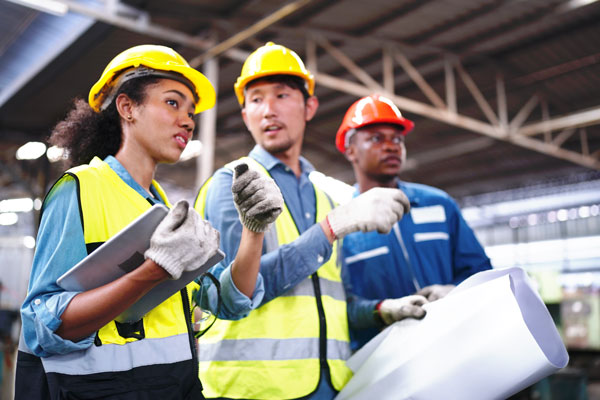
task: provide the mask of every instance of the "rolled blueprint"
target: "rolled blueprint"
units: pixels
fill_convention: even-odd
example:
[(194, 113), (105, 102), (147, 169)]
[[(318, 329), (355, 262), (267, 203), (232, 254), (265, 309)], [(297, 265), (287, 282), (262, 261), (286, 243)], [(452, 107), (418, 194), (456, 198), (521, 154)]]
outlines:
[(567, 365), (568, 354), (548, 311), (524, 270), (520, 268), (508, 268), (480, 272), (467, 279), (443, 299), (426, 304), (427, 314), (423, 320), (406, 319), (391, 325), (351, 357), (347, 363), (355, 374), (335, 399), (409, 399), (413, 400), (450, 399), (505, 399)]

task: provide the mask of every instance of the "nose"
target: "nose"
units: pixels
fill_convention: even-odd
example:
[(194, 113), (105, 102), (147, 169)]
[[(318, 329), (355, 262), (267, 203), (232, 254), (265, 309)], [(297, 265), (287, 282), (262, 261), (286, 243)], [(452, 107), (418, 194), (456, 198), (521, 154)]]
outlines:
[(385, 151), (392, 151), (396, 152), (400, 151), (401, 147), (401, 142), (397, 141), (394, 137), (388, 137), (386, 136), (383, 143), (383, 147)]
[(276, 116), (275, 104), (275, 100), (274, 96), (265, 96), (265, 98), (262, 103), (263, 107), (263, 117), (266, 118), (270, 118)]
[(192, 132), (195, 126), (195, 122), (194, 117), (187, 112), (183, 112), (183, 114), (180, 119), (180, 126), (184, 128), (189, 132)]

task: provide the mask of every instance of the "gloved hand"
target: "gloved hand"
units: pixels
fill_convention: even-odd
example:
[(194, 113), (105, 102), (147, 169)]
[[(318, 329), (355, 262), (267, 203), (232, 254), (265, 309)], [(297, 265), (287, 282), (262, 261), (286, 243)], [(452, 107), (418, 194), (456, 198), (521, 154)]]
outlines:
[(445, 285), (436, 284), (428, 286), (423, 288), (416, 293), (417, 295), (421, 295), (425, 297), (430, 301), (434, 301), (440, 299), (444, 297), (453, 289), (454, 289), (455, 285), (449, 284)]
[(248, 165), (243, 162), (234, 167), (234, 174), (231, 191), (232, 190), (234, 202), (242, 223), (248, 229), (255, 232), (262, 232), (266, 231), (270, 223), (274, 222), (282, 211), (284, 202), (282, 195), (274, 180), (254, 170), (249, 169)]
[(359, 230), (365, 232), (376, 230), (381, 233), (388, 233), (392, 229), (393, 225), (403, 217), (404, 213), (408, 212), (410, 208), (410, 203), (406, 196), (400, 189), (376, 187), (364, 192), (347, 203), (336, 208), (328, 214), (327, 219), (332, 231), (336, 238), (340, 239), (348, 234)]
[(418, 295), (411, 295), (400, 298), (383, 300), (379, 305), (378, 310), (380, 316), (382, 320), (387, 326), (394, 322), (399, 321), (405, 318), (413, 318), (420, 319), (424, 317), (427, 312), (421, 307), (428, 302), (425, 297)]
[(200, 216), (194, 209), (190, 208), (187, 201), (181, 200), (173, 207), (157, 227), (151, 237), (150, 246), (144, 253), (145, 258), (151, 259), (168, 272), (173, 279), (180, 279), (182, 272), (197, 269), (218, 251), (219, 243), (219, 232)]

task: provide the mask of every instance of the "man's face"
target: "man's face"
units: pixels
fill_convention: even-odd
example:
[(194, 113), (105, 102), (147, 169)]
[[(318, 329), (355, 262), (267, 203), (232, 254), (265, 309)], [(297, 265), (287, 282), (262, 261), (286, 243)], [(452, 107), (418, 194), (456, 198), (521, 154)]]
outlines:
[(388, 181), (398, 176), (406, 159), (406, 149), (404, 145), (404, 136), (402, 133), (402, 127), (390, 124), (373, 124), (361, 128), (351, 137), (349, 146), (346, 151), (346, 156), (353, 165), (356, 171), (370, 179), (379, 182)]
[(257, 144), (273, 154), (285, 152), (293, 148), (301, 148), (306, 123), (314, 116), (318, 103), (315, 97), (311, 97), (305, 102), (304, 97), (301, 91), (290, 87), (282, 83), (263, 81), (258, 81), (246, 89), (245, 96), (245, 104), (242, 110), (242, 118)]

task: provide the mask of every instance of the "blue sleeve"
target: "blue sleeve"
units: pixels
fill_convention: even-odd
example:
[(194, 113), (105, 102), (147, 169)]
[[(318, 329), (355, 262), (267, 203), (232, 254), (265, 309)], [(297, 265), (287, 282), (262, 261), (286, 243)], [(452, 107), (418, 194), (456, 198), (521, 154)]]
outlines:
[[(313, 273), (325, 262), (331, 257), (332, 248), (319, 224), (315, 224), (300, 235), (295, 241), (281, 246), (276, 250), (266, 254), (264, 248), (260, 264), (260, 275), (264, 284), (264, 296), (261, 305), (277, 297)], [(232, 173), (226, 169), (220, 169), (215, 174), (208, 190), (206, 201), (205, 216), (221, 234), (221, 248), (226, 252), (226, 257), (221, 265), (214, 268), (215, 272), (221, 273), (227, 269), (222, 266), (229, 266), (235, 257), (241, 238), (242, 226), (233, 202), (233, 197), (231, 193)]]
[(453, 259), (453, 273), (454, 279), (452, 283), (457, 285), (470, 276), (478, 272), (492, 268), (491, 262), (484, 249), (476, 237), (473, 231), (468, 225), (462, 216), (460, 210), (455, 202), (451, 199), (450, 203), (452, 231), (451, 237), (453, 241), (452, 255)]
[(37, 245), (34, 257), (27, 295), (21, 309), (23, 335), (26, 345), (35, 355), (40, 357), (66, 353), (87, 348), (93, 344), (94, 334), (77, 342), (63, 339), (55, 333), (61, 323), (60, 317), (72, 299), (78, 292), (66, 292), (55, 283), (58, 278), (87, 255), (80, 217), (76, 183), (73, 178), (66, 176), (55, 185), (45, 200), (42, 217), (37, 236)]
[[(252, 298), (246, 297), (234, 284), (231, 274), (231, 265), (235, 257), (241, 237), (241, 225), (233, 201), (231, 190), (232, 174), (227, 170), (221, 169), (213, 176), (207, 196), (207, 202), (205, 208), (205, 218), (210, 222), (212, 226), (220, 232), (220, 248), (226, 253), (223, 261), (209, 271), (220, 281), (222, 305), (219, 312), (219, 317), (223, 319), (237, 320), (246, 316), (253, 309), (259, 306), (264, 296), (264, 285), (262, 275), (258, 275)], [(218, 301), (219, 297), (216, 286), (207, 278), (201, 280), (202, 290), (197, 293), (195, 300), (200, 306), (216, 313), (218, 308)], [(238, 222), (239, 230), (234, 229), (234, 222)], [(224, 188), (228, 190), (218, 190)]]

